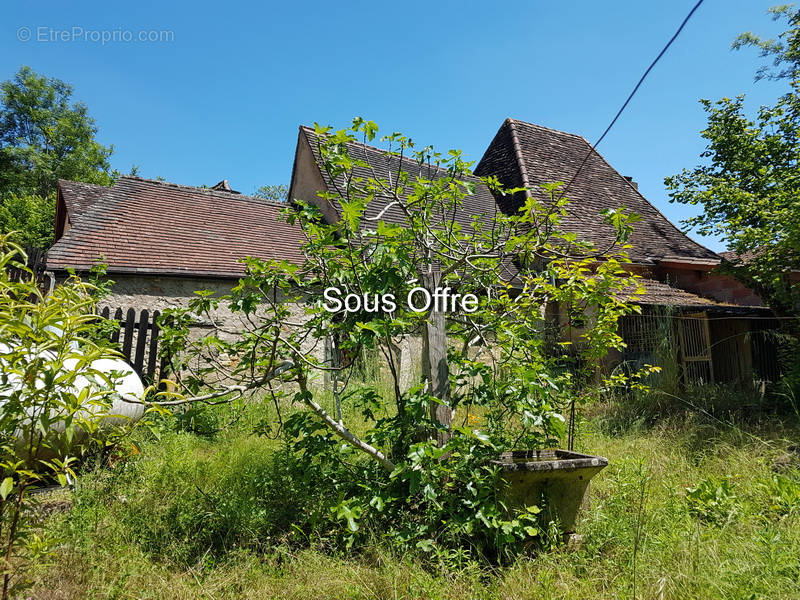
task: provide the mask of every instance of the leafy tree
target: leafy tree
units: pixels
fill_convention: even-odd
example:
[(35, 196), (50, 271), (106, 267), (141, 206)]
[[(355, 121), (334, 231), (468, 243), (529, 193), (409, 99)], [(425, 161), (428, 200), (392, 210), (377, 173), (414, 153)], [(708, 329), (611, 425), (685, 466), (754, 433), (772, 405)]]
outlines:
[[(315, 205), (286, 208), (285, 218), (301, 225), (306, 238), (303, 265), (246, 258), (247, 273), (225, 298), (201, 290), (188, 308), (172, 310), (163, 317), (162, 349), (172, 356), (180, 390), (161, 394), (160, 405), (228, 401), (266, 389), (278, 410), (278, 423), (264, 423), (261, 432), (283, 428), (292, 449), (305, 457), (306, 477), (333, 479), (339, 492), (324, 509), (345, 525), (344, 543), (350, 545), (372, 526), (406, 548), (465, 547), (476, 554), (496, 556), (538, 534), (536, 509), (516, 511), (504, 505), (497, 470), (487, 462), (503, 450), (544, 447), (557, 443), (564, 431), (562, 413), (581, 385), (585, 394), (603, 354), (622, 343), (615, 330), (618, 317), (635, 309), (624, 301), (637, 286), (625, 269), (625, 243), (633, 218), (615, 210), (604, 215), (618, 230), (618, 241), (604, 253), (558, 229), (567, 202), (558, 192), (559, 184), (549, 185), (550, 202), (540, 203), (531, 196), (517, 215), (506, 216), (490, 206), (467, 225), (453, 218), (477, 184), (459, 150), (440, 155), (430, 148), (416, 149), (410, 139), (396, 133), (382, 138), (389, 146), (380, 164), (390, 172), (380, 177), (365, 158), (348, 153), (350, 141), (371, 142), (378, 133), (376, 124), (357, 118), (350, 129), (336, 131), (317, 126), (319, 156), (334, 186), (319, 197), (340, 207), (341, 219), (327, 223)], [(239, 315), (249, 327), (238, 339), (219, 329), (197, 340), (189, 337), (189, 325), (197, 314), (211, 315), (221, 303)], [(422, 339), (422, 382), (403, 385), (399, 346), (407, 336)], [(441, 288), (475, 299), (465, 308), (412, 307), (405, 301), (414, 287), (417, 301)], [(574, 346), (546, 335), (553, 322), (545, 316), (554, 302), (563, 307), (568, 326), (576, 329)], [(359, 378), (356, 366), (364, 352), (377, 353), (390, 381), (387, 391), (375, 378)], [(325, 290), (333, 288), (362, 297), (361, 305), (350, 310), (321, 303)], [(284, 418), (285, 396), (304, 409)], [(388, 293), (394, 294), (395, 305), (376, 309)], [(329, 392), (320, 386), (324, 373), (331, 382)], [(326, 343), (334, 349), (327, 357), (319, 351)], [(499, 192), (497, 180), (485, 180)]]
[(112, 174), (108, 160), (114, 148), (101, 145), (96, 139), (97, 128), (84, 103), (71, 102), (73, 88), (63, 81), (40, 75), (24, 65), (12, 79), (0, 84), (0, 232), (22, 228), (22, 242), (45, 248), (51, 241), (54, 210), (56, 181), (60, 178), (105, 185), (112, 184)]
[(732, 47), (738, 49), (749, 47), (759, 48), (762, 57), (772, 58), (772, 64), (762, 66), (757, 72), (755, 77), (757, 81), (762, 79), (779, 80), (783, 79), (796, 80), (800, 71), (800, 11), (794, 9), (792, 5), (782, 5), (773, 7), (769, 10), (774, 20), (785, 19), (790, 27), (781, 33), (777, 39), (764, 39), (750, 32), (743, 33), (733, 42)]
[(261, 198), (278, 202), (287, 202), (289, 189), (287, 185), (283, 184), (279, 184), (277, 185), (263, 185), (258, 188), (254, 195)]
[(27, 248), (46, 248), (52, 239), (54, 226), (55, 205), (53, 193), (45, 197), (34, 195), (10, 193), (0, 198), (0, 233), (15, 232), (16, 240)]
[[(762, 106), (752, 119), (746, 113), (743, 95), (718, 101), (700, 100), (708, 115), (708, 127), (700, 134), (709, 142), (702, 158), (708, 159), (704, 164), (665, 179), (672, 201), (701, 206), (703, 213), (684, 222), (701, 233), (719, 235), (738, 257), (722, 264), (722, 269), (756, 290), (770, 307), (783, 316), (797, 316), (800, 290), (791, 272), (800, 268), (800, 108), (800, 11), (785, 6), (772, 9), (775, 17), (788, 21), (788, 29), (776, 40), (764, 40), (750, 33), (742, 34), (734, 43), (734, 48), (759, 47), (763, 56), (773, 58), (772, 65), (760, 69), (756, 77), (785, 80), (790, 88), (773, 106)], [(800, 327), (791, 324), (796, 336)]]

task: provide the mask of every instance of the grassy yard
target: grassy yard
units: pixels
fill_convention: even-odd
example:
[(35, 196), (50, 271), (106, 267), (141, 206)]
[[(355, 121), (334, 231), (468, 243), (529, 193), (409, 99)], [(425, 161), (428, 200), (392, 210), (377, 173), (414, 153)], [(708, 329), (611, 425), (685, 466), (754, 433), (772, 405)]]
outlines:
[(374, 544), (365, 551), (346, 555), (331, 553), (324, 539), (305, 539), (291, 528), (292, 519), (315, 503), (313, 482), (299, 483), (283, 477), (278, 442), (246, 434), (252, 428), (246, 413), (228, 432), (211, 439), (186, 432), (142, 436), (138, 451), (109, 468), (85, 475), (74, 497), (71, 511), (56, 512), (44, 520), (41, 545), (52, 545), (52, 554), (41, 559), (32, 571), (33, 587), (21, 597), (46, 600), (96, 598), (147, 598), (184, 599), (339, 598), (544, 599), (548, 598), (757, 599), (800, 598), (800, 456), (790, 449), (800, 430), (771, 418), (747, 427), (723, 426), (695, 413), (680, 414), (646, 429), (610, 435), (604, 432), (604, 407), (596, 407), (581, 425), (577, 449), (609, 457), (610, 465), (591, 484), (591, 509), (578, 527), (584, 541), (577, 548), (554, 545), (500, 569), (450, 559), (446, 568), (413, 556), (394, 555), (376, 531)]

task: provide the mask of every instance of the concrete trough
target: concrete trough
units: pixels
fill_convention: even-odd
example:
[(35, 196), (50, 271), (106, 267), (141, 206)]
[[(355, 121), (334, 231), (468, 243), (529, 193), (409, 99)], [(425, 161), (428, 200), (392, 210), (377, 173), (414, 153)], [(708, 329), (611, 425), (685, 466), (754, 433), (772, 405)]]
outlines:
[(491, 462), (501, 468), (503, 478), (508, 484), (505, 500), (509, 508), (524, 508), (530, 506), (537, 506), (544, 509), (545, 515), (557, 519), (565, 533), (569, 534), (574, 532), (581, 507), (588, 502), (588, 491), (590, 479), (609, 464), (605, 457), (594, 456), (558, 449), (505, 452)]

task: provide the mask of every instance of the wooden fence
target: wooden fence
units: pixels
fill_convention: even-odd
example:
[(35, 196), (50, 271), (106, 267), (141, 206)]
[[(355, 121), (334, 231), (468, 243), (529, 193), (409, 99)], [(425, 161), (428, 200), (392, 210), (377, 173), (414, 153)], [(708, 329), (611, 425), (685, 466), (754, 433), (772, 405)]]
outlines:
[[(157, 309), (151, 313), (146, 308), (138, 312), (133, 308), (128, 308), (125, 312), (121, 307), (112, 312), (111, 307), (105, 306), (97, 312), (104, 319), (113, 319), (119, 322), (119, 329), (115, 329), (111, 336), (111, 341), (119, 344), (122, 354), (139, 376), (147, 383), (154, 383), (166, 370), (166, 360), (159, 360), (158, 353), (159, 328), (157, 322), (160, 313)], [(33, 277), (45, 294), (55, 281), (45, 272), (46, 252), (40, 249), (26, 248), (27, 259), (26, 265), (29, 270), (11, 266), (5, 266), (10, 281), (20, 281)]]
[(27, 258), (26, 265), (30, 272), (20, 268), (12, 266), (6, 266), (6, 270), (11, 281), (19, 282), (32, 276), (36, 282), (42, 293), (46, 293), (54, 283), (45, 271), (46, 261), (46, 251), (38, 248), (25, 248)]
[(138, 312), (133, 308), (129, 308), (125, 311), (119, 307), (112, 315), (110, 307), (106, 306), (99, 311), (100, 316), (106, 319), (114, 319), (120, 323), (119, 329), (115, 329), (111, 337), (111, 341), (120, 345), (120, 350), (134, 370), (148, 383), (152, 383), (165, 371), (166, 361), (159, 360), (158, 353), (159, 328), (157, 322), (160, 312), (156, 310), (150, 313), (146, 308)]

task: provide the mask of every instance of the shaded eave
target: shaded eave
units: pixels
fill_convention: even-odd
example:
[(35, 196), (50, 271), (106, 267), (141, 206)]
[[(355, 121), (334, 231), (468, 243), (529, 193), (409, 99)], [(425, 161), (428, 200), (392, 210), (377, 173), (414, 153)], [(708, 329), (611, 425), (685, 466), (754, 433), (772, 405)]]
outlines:
[[(157, 276), (184, 278), (202, 278), (232, 280), (237, 280), (241, 278), (245, 275), (244, 271), (235, 273), (227, 272), (192, 270), (188, 269), (184, 270), (150, 268), (122, 267), (114, 267), (110, 266), (105, 270), (106, 274), (111, 275), (117, 274), (122, 275)], [(79, 274), (89, 273), (98, 264), (102, 264), (102, 260), (97, 263), (93, 264), (59, 265), (55, 266), (48, 265), (48, 270), (58, 275), (62, 275), (71, 270)]]
[(748, 316), (768, 319), (775, 316), (773, 311), (769, 307), (749, 306), (745, 306), (713, 303), (701, 305), (693, 304), (662, 304), (645, 302), (631, 301), (631, 304), (638, 305), (644, 307), (667, 307), (677, 309), (685, 313), (709, 313), (715, 316), (727, 315), (744, 317)]
[(689, 257), (664, 257), (654, 261), (657, 265), (665, 267), (688, 268), (699, 270), (711, 270), (720, 265), (721, 261), (720, 259), (704, 259)]
[(57, 185), (57, 191), (56, 208), (54, 222), (54, 241), (58, 241), (63, 236), (65, 227), (69, 216), (61, 186), (59, 181)]

